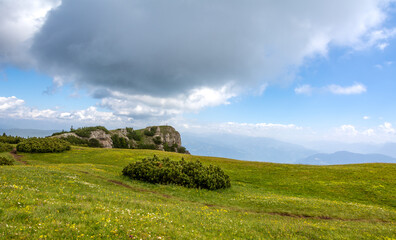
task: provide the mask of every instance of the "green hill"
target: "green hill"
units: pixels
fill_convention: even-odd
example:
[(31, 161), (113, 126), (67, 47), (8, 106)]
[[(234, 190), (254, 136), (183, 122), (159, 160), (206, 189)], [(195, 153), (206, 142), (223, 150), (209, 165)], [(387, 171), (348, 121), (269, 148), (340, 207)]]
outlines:
[[(26, 154), (13, 166), (0, 166), (0, 239), (396, 239), (396, 164), (370, 164), (322, 166), (292, 165), (241, 161), (219, 158), (193, 156), (152, 150), (97, 149), (91, 148), (75, 147), (70, 151), (61, 153), (41, 154)], [(121, 175), (121, 170), (129, 163), (155, 154), (160, 157), (166, 156), (175, 160), (182, 159), (191, 160), (198, 159), (205, 164), (211, 164), (219, 166), (231, 177), (232, 188), (214, 191), (193, 189), (170, 185), (155, 185), (131, 180)]]

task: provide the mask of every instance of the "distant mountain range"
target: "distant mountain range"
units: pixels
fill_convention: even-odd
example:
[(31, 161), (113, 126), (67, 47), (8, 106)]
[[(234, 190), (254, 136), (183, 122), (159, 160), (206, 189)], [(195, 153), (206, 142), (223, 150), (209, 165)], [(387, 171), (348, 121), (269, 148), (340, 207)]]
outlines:
[(191, 154), (197, 155), (221, 157), (237, 159), (241, 160), (258, 161), (285, 163), (293, 163), (302, 158), (307, 157), (318, 152), (303, 147), (299, 145), (284, 142), (269, 138), (261, 138), (242, 136), (230, 134), (220, 134), (204, 135), (185, 133), (181, 133), (183, 145), (189, 150)]
[(347, 143), (327, 141), (316, 141), (318, 142), (313, 142), (303, 145), (308, 146), (312, 149), (314, 149), (318, 152), (327, 153), (333, 153), (339, 151), (344, 151), (357, 153), (364, 154), (369, 154), (376, 153), (385, 155), (390, 156), (396, 158), (396, 143), (390, 142), (380, 144), (368, 143)]
[(396, 158), (391, 157), (381, 154), (361, 154), (344, 151), (341, 151), (330, 154), (325, 154), (321, 153), (310, 156), (296, 162), (302, 164), (325, 165), (349, 164), (364, 163), (396, 163)]

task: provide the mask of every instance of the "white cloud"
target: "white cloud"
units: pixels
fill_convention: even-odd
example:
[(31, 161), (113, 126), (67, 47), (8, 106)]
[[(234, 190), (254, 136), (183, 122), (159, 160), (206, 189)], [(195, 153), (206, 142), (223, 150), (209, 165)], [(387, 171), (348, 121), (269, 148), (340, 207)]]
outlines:
[(237, 95), (236, 90), (232, 88), (232, 85), (227, 85), (217, 89), (205, 87), (191, 90), (188, 94), (183, 94), (173, 97), (156, 97), (148, 95), (130, 95), (115, 91), (109, 92), (109, 96), (105, 97), (101, 100), (101, 106), (108, 108), (115, 112), (118, 115), (128, 116), (133, 118), (156, 117), (167, 117), (167, 118), (186, 112), (195, 112), (207, 107), (229, 104), (229, 99)]
[(381, 43), (376, 46), (381, 50), (385, 50), (384, 49), (389, 46), (389, 43)]
[(355, 136), (358, 135), (359, 132), (356, 130), (355, 126), (351, 125), (343, 125), (338, 128), (335, 130), (339, 133), (341, 133), (341, 135)]
[(300, 94), (311, 95), (314, 90), (314, 88), (307, 84), (305, 85), (303, 85), (296, 88), (294, 90), (296, 94)]
[(353, 125), (349, 124), (343, 125), (327, 132), (324, 136), (325, 139), (328, 140), (340, 142), (357, 143), (366, 142), (373, 143), (396, 142), (396, 131), (393, 127), (391, 123), (385, 121), (385, 123), (375, 127), (363, 128), (359, 128)]
[(382, 64), (377, 64), (373, 66), (379, 69), (383, 69), (385, 67), (391, 66), (393, 63), (393, 61), (387, 61)]
[(369, 120), (370, 118), (370, 116), (363, 116), (364, 121), (365, 120)]
[(29, 107), (25, 105), (25, 101), (12, 96), (13, 97), (0, 97), (0, 118), (13, 119), (43, 120), (58, 121), (70, 121), (90, 124), (99, 124), (110, 123), (113, 121), (120, 121), (120, 123), (124, 122), (127, 120), (114, 115), (112, 112), (106, 112), (98, 111), (96, 107), (90, 107), (84, 110), (80, 110), (69, 112), (61, 112), (57, 110), (47, 109), (38, 109)]
[(16, 108), (18, 108), (24, 104), (24, 100), (19, 99), (14, 96), (10, 97), (0, 97), (0, 110), (1, 112), (6, 111), (11, 111)]
[(319, 92), (327, 92), (338, 95), (349, 95), (360, 94), (366, 92), (367, 90), (366, 86), (360, 83), (355, 83), (354, 85), (350, 86), (342, 86), (333, 84), (319, 88), (310, 86), (311, 85), (303, 85), (294, 89), (295, 93), (298, 94), (311, 95), (312, 93)]
[(388, 40), (392, 38), (396, 35), (396, 28), (388, 29), (389, 28), (385, 28), (383, 29), (375, 30), (368, 34), (368, 39), (366, 43), (365, 42), (366, 47), (376, 46), (378, 49), (383, 50), (387, 47), (389, 46)]
[(328, 91), (331, 93), (339, 95), (346, 95), (359, 94), (363, 93), (367, 91), (366, 87), (363, 84), (359, 83), (355, 83), (354, 85), (345, 87), (337, 85), (330, 85), (326, 87), (327, 91)]
[(47, 12), (60, 5), (61, 0), (36, 0), (32, 1), (20, 0), (2, 0), (0, 3), (0, 64), (10, 62), (24, 64), (31, 59), (28, 53), (33, 35), (39, 30), (44, 23)]
[(383, 123), (385, 124), (379, 126), (380, 129), (384, 132), (388, 134), (395, 134), (396, 132), (396, 131), (393, 127), (391, 123), (387, 122)]

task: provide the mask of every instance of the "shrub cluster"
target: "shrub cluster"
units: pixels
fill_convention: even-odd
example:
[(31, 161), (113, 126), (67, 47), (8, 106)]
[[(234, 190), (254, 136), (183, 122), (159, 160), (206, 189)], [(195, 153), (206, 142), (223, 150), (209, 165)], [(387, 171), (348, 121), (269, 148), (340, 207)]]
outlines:
[(62, 152), (71, 149), (70, 144), (70, 143), (61, 139), (55, 138), (30, 138), (20, 142), (17, 146), (17, 151), (23, 152), (34, 153), (43, 153)]
[(67, 131), (63, 130), (60, 132), (56, 132), (51, 135), (54, 136), (60, 135), (65, 133), (69, 133)]
[(144, 134), (147, 136), (154, 136), (157, 130), (157, 127), (151, 127), (150, 130), (146, 129), (144, 130)]
[(14, 164), (14, 160), (10, 158), (4, 157), (0, 157), (0, 165), (12, 165)]
[(177, 152), (180, 153), (186, 153), (187, 151), (185, 147), (181, 146), (177, 148)]
[(153, 142), (158, 145), (159, 145), (163, 142), (162, 141), (160, 136), (157, 136), (153, 138)]
[(71, 135), (70, 135), (66, 137), (63, 137), (59, 138), (68, 142), (73, 145), (79, 146), (83, 146), (87, 147), (89, 143), (88, 140), (79, 138)]
[(0, 152), (9, 152), (13, 150), (13, 146), (11, 144), (0, 142)]
[(17, 144), (23, 140), (24, 140), (24, 138), (16, 136), (7, 136), (4, 132), (2, 136), (0, 136), (0, 142), (12, 144)]
[(180, 161), (173, 161), (168, 158), (159, 159), (156, 155), (152, 158), (149, 158), (130, 164), (123, 169), (122, 173), (132, 179), (139, 180), (151, 183), (172, 184), (193, 188), (200, 188), (214, 190), (224, 188), (229, 188), (231, 185), (229, 176), (225, 174), (221, 168), (211, 165), (207, 167), (202, 165), (201, 161), (190, 162), (183, 159)]
[(91, 134), (92, 131), (98, 130), (102, 130), (106, 133), (108, 134), (110, 133), (105, 127), (101, 126), (96, 126), (94, 127), (86, 127), (75, 129), (77, 130), (73, 130), (70, 132), (74, 132), (77, 135), (81, 137), (89, 138)]
[(103, 147), (99, 140), (94, 138), (92, 138), (88, 140), (88, 146), (90, 147), (97, 148), (101, 148)]
[(111, 138), (113, 142), (113, 148), (122, 148), (127, 149), (129, 148), (129, 144), (127, 139), (123, 137), (121, 137), (117, 134), (114, 134)]

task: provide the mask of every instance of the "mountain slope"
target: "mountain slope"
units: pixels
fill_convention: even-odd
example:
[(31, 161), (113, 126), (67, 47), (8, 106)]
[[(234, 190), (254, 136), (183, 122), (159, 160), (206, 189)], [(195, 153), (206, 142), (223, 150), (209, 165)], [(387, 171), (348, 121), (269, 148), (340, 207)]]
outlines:
[(396, 163), (396, 159), (385, 155), (379, 154), (363, 154), (353, 153), (345, 151), (340, 151), (330, 154), (324, 154), (322, 153), (313, 155), (299, 160), (298, 163), (304, 164), (325, 165), (347, 164), (366, 163)]

